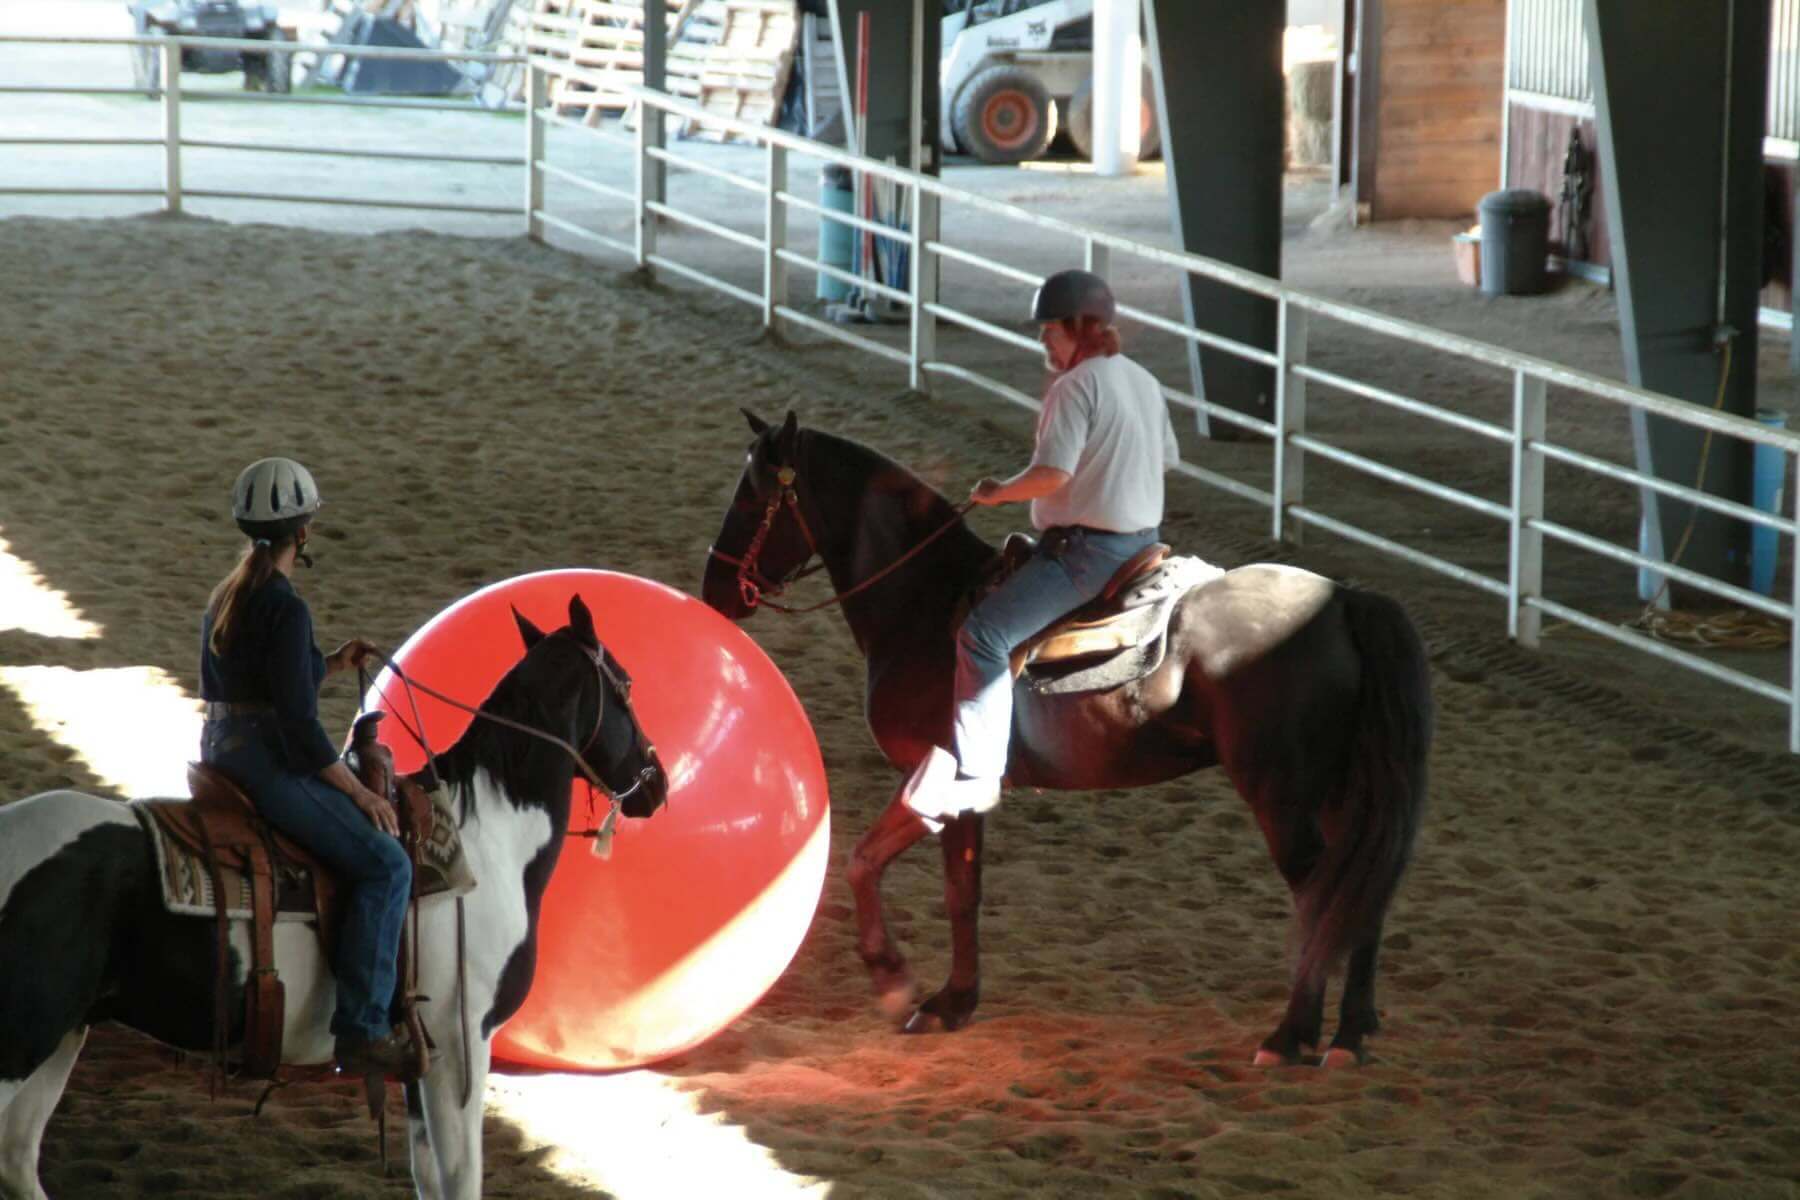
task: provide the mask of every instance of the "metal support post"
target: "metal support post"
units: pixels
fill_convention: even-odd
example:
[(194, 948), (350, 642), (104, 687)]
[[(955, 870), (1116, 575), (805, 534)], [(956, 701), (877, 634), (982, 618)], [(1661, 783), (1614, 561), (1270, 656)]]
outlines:
[(655, 215), (647, 207), (647, 201), (661, 198), (653, 194), (658, 178), (655, 168), (660, 165), (649, 152), (652, 147), (661, 147), (664, 110), (646, 101), (641, 106), (636, 138), (635, 221), (636, 260), (639, 269), (650, 270), (649, 257), (655, 253)]
[(926, 305), (937, 303), (940, 267), (937, 256), (929, 246), (940, 239), (941, 200), (938, 196), (915, 184), (912, 189), (910, 266), (912, 298), (910, 364), (910, 387), (917, 391), (929, 391), (929, 377), (925, 367), (936, 360), (937, 342), (936, 316), (927, 311)]
[(765, 329), (774, 331), (777, 319), (776, 308), (787, 303), (788, 277), (787, 263), (780, 257), (780, 251), (786, 249), (788, 240), (787, 205), (779, 196), (788, 189), (788, 161), (786, 147), (771, 142), (767, 147), (767, 183), (765, 198), (763, 321)]
[(1104, 278), (1110, 278), (1111, 248), (1103, 243), (1098, 242), (1091, 236), (1084, 239), (1084, 265), (1085, 269)]
[(1515, 370), (1509, 550), (1508, 636), (1526, 648), (1538, 648), (1541, 629), (1541, 612), (1527, 601), (1542, 598), (1543, 534), (1529, 524), (1544, 517), (1545, 461), (1541, 450), (1535, 447), (1546, 438), (1547, 386), (1544, 379)]
[(543, 167), (546, 127), (541, 114), (547, 105), (547, 77), (537, 64), (528, 64), (526, 94), (528, 106), (526, 116), (526, 186), (525, 211), (528, 239), (540, 242), (544, 240), (544, 227), (539, 215), (545, 206), (545, 177)]
[(175, 40), (165, 40), (159, 48), (163, 89), (162, 101), (165, 159), (165, 211), (177, 215), (183, 211), (182, 197), (180, 111), (180, 83), (181, 47)]
[(1304, 503), (1304, 451), (1290, 440), (1306, 431), (1306, 381), (1293, 370), (1306, 362), (1308, 331), (1308, 314), (1283, 299), (1278, 306), (1278, 355), (1280, 360), (1277, 373), (1276, 398), (1272, 535), (1275, 540), (1298, 545), (1303, 541), (1303, 526), (1298, 522), (1289, 523), (1286, 518), (1288, 507)]

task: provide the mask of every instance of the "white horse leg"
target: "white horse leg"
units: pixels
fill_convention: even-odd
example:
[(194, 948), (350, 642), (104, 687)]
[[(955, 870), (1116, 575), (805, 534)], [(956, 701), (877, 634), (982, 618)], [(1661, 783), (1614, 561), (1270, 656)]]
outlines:
[(455, 1054), (446, 1055), (421, 1082), (424, 1119), (442, 1187), (442, 1200), (479, 1200), (482, 1182), (482, 1130), (486, 1085), (491, 1049), (486, 1038), (474, 1037), (469, 1044), (469, 1103), (462, 1105), (463, 1074), (458, 1068)]
[(424, 1114), (421, 1082), (405, 1084), (403, 1091), (408, 1120), (409, 1138), (409, 1158), (415, 1191), (420, 1200), (444, 1200), (444, 1190), (437, 1161), (432, 1151), (428, 1128)]
[[(85, 1026), (66, 1034), (53, 1053), (20, 1085), (0, 1084), (0, 1195), (12, 1200), (48, 1200), (38, 1181), (37, 1166), (43, 1132), (61, 1097), (88, 1032)], [(5, 1093), (9, 1087), (15, 1088), (9, 1098)]]

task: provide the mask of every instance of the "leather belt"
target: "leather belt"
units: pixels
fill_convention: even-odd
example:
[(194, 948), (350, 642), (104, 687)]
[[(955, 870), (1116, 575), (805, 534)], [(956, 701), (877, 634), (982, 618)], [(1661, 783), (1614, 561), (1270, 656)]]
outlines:
[(209, 701), (205, 703), (205, 719), (210, 720), (220, 720), (232, 717), (263, 715), (273, 714), (275, 710), (272, 704), (265, 702), (243, 702)]

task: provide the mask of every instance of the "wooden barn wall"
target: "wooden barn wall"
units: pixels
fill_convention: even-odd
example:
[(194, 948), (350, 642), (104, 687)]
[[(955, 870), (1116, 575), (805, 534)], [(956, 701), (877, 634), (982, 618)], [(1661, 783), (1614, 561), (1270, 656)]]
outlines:
[[(1588, 211), (1588, 252), (1584, 261), (1610, 269), (1611, 250), (1604, 203), (1605, 180), (1598, 154), (1597, 135), (1594, 118), (1545, 109), (1516, 99), (1509, 105), (1507, 160), (1509, 186), (1531, 188), (1542, 192), (1552, 203), (1550, 234), (1552, 253), (1565, 254), (1562, 193), (1564, 161), (1571, 127), (1580, 127), (1583, 143), (1591, 153), (1590, 174), (1592, 190)], [(1765, 285), (1761, 301), (1766, 307), (1790, 311), (1793, 261), (1792, 242), (1795, 231), (1797, 171), (1794, 163), (1770, 161), (1765, 167)]]
[(1498, 186), (1500, 170), (1506, 0), (1379, 0), (1380, 30), (1375, 175), (1370, 215), (1374, 219), (1471, 217), (1481, 196)]
[(1515, 101), (1510, 106), (1508, 116), (1507, 185), (1540, 191), (1551, 201), (1550, 238), (1553, 254), (1564, 255), (1563, 167), (1571, 128), (1580, 127), (1582, 141), (1590, 156), (1589, 176), (1592, 184), (1587, 216), (1588, 251), (1583, 261), (1603, 266), (1611, 266), (1610, 243), (1605, 211), (1605, 181), (1601, 172), (1595, 119), (1554, 111)]

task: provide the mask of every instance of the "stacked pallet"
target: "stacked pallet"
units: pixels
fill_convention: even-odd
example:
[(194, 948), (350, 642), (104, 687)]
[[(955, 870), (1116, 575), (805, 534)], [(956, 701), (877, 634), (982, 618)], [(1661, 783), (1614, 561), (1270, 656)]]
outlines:
[(525, 49), (532, 58), (551, 66), (576, 68), (580, 78), (552, 76), (549, 102), (559, 111), (579, 116), (586, 124), (595, 124), (604, 114), (622, 111), (629, 106), (628, 88), (643, 81), (643, 4), (617, 0), (534, 0), (525, 24)]
[[(796, 0), (700, 0), (670, 48), (667, 88), (718, 115), (771, 125), (776, 121), (792, 70), (801, 20)], [(687, 122), (681, 130), (682, 134), (730, 141), (734, 134), (702, 122)]]
[[(525, 53), (534, 61), (569, 74), (552, 76), (549, 101), (557, 110), (592, 125), (605, 115), (622, 113), (630, 107), (629, 88), (642, 83), (644, 75), (643, 0), (438, 0), (441, 16), (435, 29), (444, 45)], [(722, 115), (770, 124), (777, 118), (797, 54), (801, 21), (796, 0), (667, 0), (668, 89)], [(523, 99), (524, 71), (496, 69), (478, 78), (484, 103)], [(332, 0), (341, 5), (411, 6), (415, 0)], [(724, 138), (724, 131), (691, 122), (678, 133)]]

